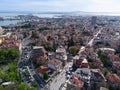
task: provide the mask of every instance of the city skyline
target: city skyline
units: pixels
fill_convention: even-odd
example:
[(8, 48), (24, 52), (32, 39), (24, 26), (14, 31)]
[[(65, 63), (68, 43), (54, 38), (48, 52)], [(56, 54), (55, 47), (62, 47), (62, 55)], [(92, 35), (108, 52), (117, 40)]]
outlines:
[(119, 2), (120, 4), (120, 1), (118, 0), (75, 0), (77, 1), (69, 0), (43, 0), (45, 1), (41, 0), (18, 0), (20, 1), (12, 0), (13, 1), (7, 0), (0, 0), (1, 1), (0, 4), (0, 11), (27, 11), (42, 12), (67, 12), (78, 11), (93, 12), (107, 12), (120, 13), (119, 8), (120, 10)]

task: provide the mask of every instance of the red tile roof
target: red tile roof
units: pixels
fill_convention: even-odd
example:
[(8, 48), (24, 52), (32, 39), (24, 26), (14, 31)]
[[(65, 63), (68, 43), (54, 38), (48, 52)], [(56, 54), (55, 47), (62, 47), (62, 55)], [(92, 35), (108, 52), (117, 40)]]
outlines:
[(8, 40), (4, 40), (4, 41), (0, 47), (3, 48), (18, 48), (20, 43), (20, 41), (12, 39)]
[(98, 67), (98, 68), (102, 73), (104, 70), (104, 68), (102, 67)]
[(101, 60), (99, 59), (95, 60), (95, 61), (98, 65), (103, 64)]
[(57, 59), (53, 59), (49, 61), (51, 62), (51, 63), (56, 66), (62, 63), (62, 62)]
[(71, 79), (73, 83), (79, 87), (83, 87), (84, 83), (81, 79), (77, 79), (79, 78), (75, 76), (72, 76)]
[(118, 69), (120, 70), (120, 62), (113, 62), (113, 66)]
[(108, 50), (104, 50), (104, 53), (107, 54), (114, 54), (114, 51)]
[(81, 68), (89, 68), (89, 64), (87, 63), (82, 63), (81, 66)]
[(47, 72), (49, 70), (48, 67), (44, 66), (39, 66), (41, 67), (37, 68), (37, 72), (43, 74)]
[(118, 75), (116, 74), (110, 74), (110, 72), (107, 76), (108, 80), (115, 83), (120, 83), (120, 79)]
[(116, 55), (111, 54), (111, 55), (108, 56), (114, 61), (120, 61), (120, 57)]

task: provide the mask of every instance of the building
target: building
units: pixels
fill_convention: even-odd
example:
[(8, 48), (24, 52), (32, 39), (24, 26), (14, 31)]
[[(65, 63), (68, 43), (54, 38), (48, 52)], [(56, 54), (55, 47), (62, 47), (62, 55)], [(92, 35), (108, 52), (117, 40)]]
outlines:
[(90, 82), (92, 74), (90, 69), (86, 68), (81, 68), (80, 70), (80, 68), (76, 70), (74, 74), (76, 76), (82, 80), (83, 81), (84, 81), (85, 86), (88, 88), (90, 88)]
[(56, 59), (53, 59), (48, 62), (48, 67), (56, 71), (56, 72), (60, 72), (62, 68), (62, 62), (60, 60)]
[(108, 90), (108, 89), (104, 87), (100, 87), (100, 90)]
[(3, 21), (4, 20), (3, 17), (0, 17), (0, 21)]
[(0, 47), (1, 48), (6, 48), (4, 49), (13, 48), (19, 49), (20, 45), (20, 40), (16, 40), (12, 38), (10, 39), (4, 39), (4, 37), (1, 37), (0, 40), (0, 44), (1, 42)]
[(31, 54), (31, 57), (34, 58), (38, 57), (39, 56), (45, 56), (46, 51), (45, 51), (44, 47), (40, 46), (35, 46), (34, 45), (33, 50)]
[(112, 54), (109, 55), (109, 56), (111, 63), (116, 62), (120, 62), (120, 57), (116, 55)]
[(56, 49), (56, 53), (62, 54), (62, 55), (66, 54), (66, 51), (64, 47), (61, 46)]
[(120, 90), (120, 79), (118, 75), (117, 74), (113, 74), (110, 73), (108, 74), (107, 75), (108, 84), (111, 86), (113, 86), (111, 87), (115, 89), (113, 90)]
[(89, 68), (89, 66), (88, 62), (86, 58), (85, 57), (81, 63), (81, 66), (79, 67), (84, 68)]
[(67, 83), (67, 89), (65, 90), (84, 90), (84, 83), (81, 79), (76, 76), (72, 76)]
[(89, 65), (87, 59), (83, 57), (80, 58), (77, 54), (73, 59), (73, 66), (77, 67), (77, 68), (81, 67), (79, 68), (89, 68)]
[(2, 34), (4, 30), (2, 29), (4, 28), (0, 27), (0, 34)]
[(4, 41), (4, 37), (0, 37), (0, 43), (1, 45)]
[(74, 57), (73, 58), (73, 66), (77, 67), (78, 69), (80, 67), (82, 60), (83, 59), (79, 59), (81, 58), (77, 55)]
[(97, 17), (96, 16), (92, 16), (91, 19), (91, 25), (93, 25), (97, 24)]
[(36, 61), (37, 63), (37, 61), (41, 63), (41, 64), (45, 64), (47, 61), (47, 56), (46, 55), (44, 56), (38, 56), (34, 58)]
[(66, 51), (64, 47), (61, 46), (56, 49), (55, 58), (61, 60), (63, 62), (63, 66), (66, 65), (67, 60), (67, 56)]
[(84, 83), (84, 88), (85, 86), (87, 90), (99, 90), (101, 86), (102, 87), (105, 87), (106, 85), (106, 80), (104, 76), (100, 70), (96, 69), (81, 68), (80, 68), (78, 69), (77, 69), (73, 75), (76, 76), (81, 79)]
[(116, 71), (117, 74), (120, 75), (120, 62), (113, 62), (113, 70)]
[(45, 66), (39, 66), (41, 67), (37, 68), (37, 72), (39, 73), (40, 77), (44, 78), (43, 77), (43, 76), (46, 72), (47, 74), (49, 70), (49, 68)]

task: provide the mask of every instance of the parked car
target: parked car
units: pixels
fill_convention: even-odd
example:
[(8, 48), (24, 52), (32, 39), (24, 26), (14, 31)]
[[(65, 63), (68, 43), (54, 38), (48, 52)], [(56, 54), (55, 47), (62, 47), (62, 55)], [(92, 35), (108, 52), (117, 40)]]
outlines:
[(68, 75), (67, 74), (66, 79), (69, 79), (70, 77), (70, 75)]

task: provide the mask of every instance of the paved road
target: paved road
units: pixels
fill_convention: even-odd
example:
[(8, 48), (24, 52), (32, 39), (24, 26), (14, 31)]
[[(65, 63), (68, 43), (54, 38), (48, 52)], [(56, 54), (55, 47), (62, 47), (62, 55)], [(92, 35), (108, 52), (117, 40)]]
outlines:
[(87, 45), (91, 47), (93, 44), (94, 39), (99, 35), (97, 34), (100, 34), (103, 28), (101, 28), (94, 36), (88, 43), (89, 44)]
[[(38, 86), (38, 88), (36, 89), (41, 90), (42, 87), (44, 87), (45, 83), (35, 71), (33, 67), (33, 66), (32, 62), (31, 64), (30, 55), (31, 51), (26, 51), (28, 52), (27, 56), (29, 57), (25, 58), (23, 52), (26, 52), (21, 48), (25, 47), (29, 47), (27, 45), (32, 42), (28, 39), (32, 36), (29, 36), (27, 37), (21, 41), (19, 49), (20, 51), (20, 55), (18, 63), (18, 69), (20, 69), (25, 66), (29, 66), (28, 67), (28, 72), (29, 71), (32, 78), (37, 82)], [(30, 67), (31, 67), (33, 68), (29, 68)], [(23, 59), (22, 60), (22, 58), (23, 58)]]
[(32, 36), (30, 34), (29, 36), (22, 40), (22, 46), (27, 46), (30, 42), (29, 38)]
[[(67, 63), (67, 64), (61, 73), (57, 76), (56, 76), (52, 82), (49, 82), (49, 84), (47, 84), (46, 88), (43, 89), (45, 90), (61, 90), (61, 86), (62, 84), (63, 86), (66, 81), (66, 74), (65, 76), (66, 72), (66, 69), (70, 66), (72, 66), (73, 62), (71, 62)], [(40, 77), (36, 74), (33, 75), (34, 78), (38, 83), (41, 88), (41, 84), (44, 85), (45, 85), (44, 81), (43, 83)], [(94, 34), (94, 37), (89, 41), (88, 45), (91, 46), (92, 46), (94, 39), (99, 35), (97, 34), (101, 33), (102, 27), (95, 36)], [(26, 45), (28, 43), (27, 39), (31, 38), (29, 37), (26, 38), (26, 40), (25, 38), (21, 44), (21, 49), (22, 47), (22, 46)], [(80, 54), (82, 50), (83, 52), (85, 49), (85, 47), (83, 47), (80, 52)], [(26, 41), (26, 42), (25, 43), (25, 41)], [(20, 57), (20, 59), (21, 59), (21, 58)]]
[(21, 60), (22, 54), (22, 47), (27, 44), (24, 43), (26, 43), (26, 39), (27, 41), (31, 36), (31, 35), (27, 37), (20, 42), (19, 51), (20, 51), (20, 55), (18, 63), (19, 66), (19, 62), (20, 63), (22, 59)]
[(73, 62), (71, 62), (67, 63), (67, 64), (61, 73), (57, 76), (55, 78), (51, 83), (50, 81), (50, 88), (49, 86), (50, 89), (48, 90), (62, 90), (59, 88), (63, 88), (61, 86), (62, 84), (63, 86), (66, 81), (66, 74), (65, 76), (66, 72), (66, 68), (67, 70), (69, 66), (72, 66)]
[[(66, 82), (66, 76), (65, 75), (66, 74), (66, 68), (68, 68), (69, 66), (72, 66), (73, 62), (67, 63), (67, 65), (65, 66), (64, 70), (52, 82), (50, 82), (48, 88), (50, 88), (48, 90), (62, 90), (62, 87), (61, 87), (62, 84), (64, 86), (65, 83)], [(98, 36), (98, 34), (100, 34), (103, 28), (102, 28), (94, 35), (94, 37), (89, 41), (88, 45), (92, 46), (93, 45), (93, 42), (94, 40)], [(79, 51), (79, 55), (80, 53), (85, 50), (85, 47), (81, 47), (80, 51)], [(47, 90), (47, 89), (46, 90)]]

